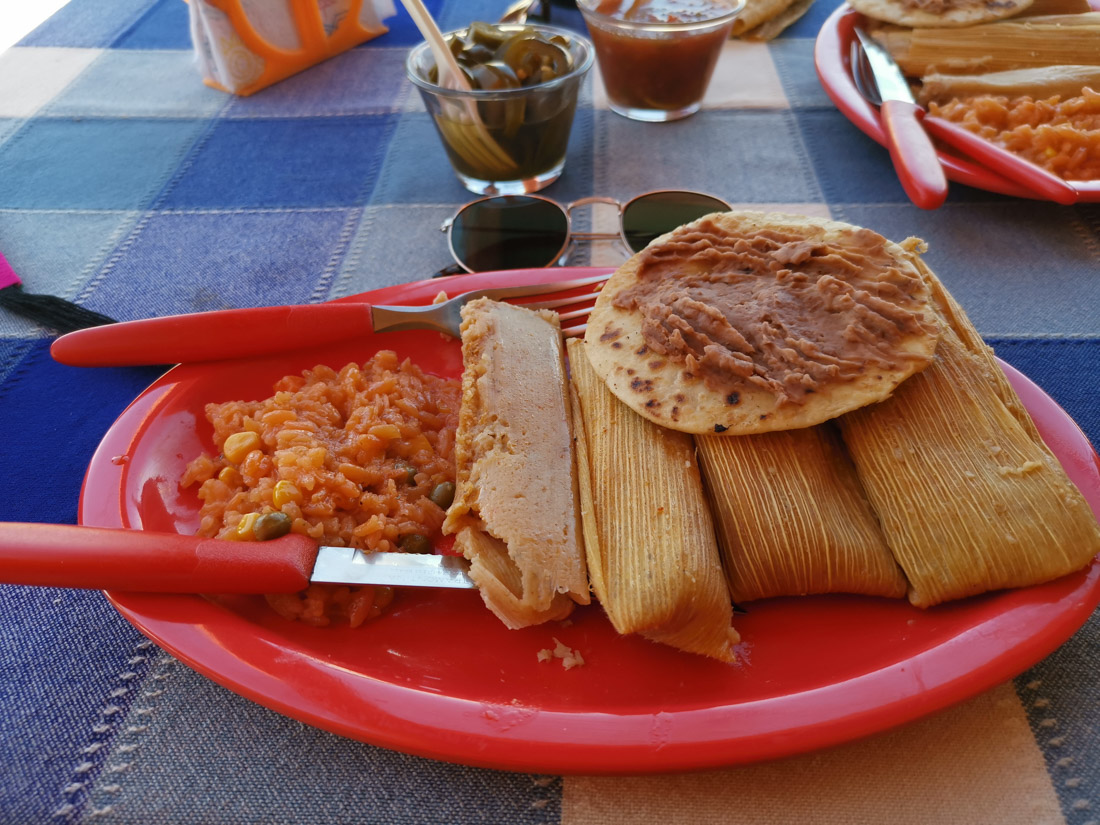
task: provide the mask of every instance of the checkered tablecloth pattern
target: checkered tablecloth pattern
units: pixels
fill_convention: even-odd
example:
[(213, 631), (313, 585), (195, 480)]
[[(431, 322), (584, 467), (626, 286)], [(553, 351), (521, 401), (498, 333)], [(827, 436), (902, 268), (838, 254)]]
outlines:
[[(1095, 617), (1056, 653), (1013, 681), (927, 720), (841, 748), (775, 763), (696, 774), (642, 778), (535, 776), (462, 767), (395, 753), (304, 726), (220, 688), (145, 640), (96, 593), (0, 585), (0, 825), (35, 823), (561, 823), (565, 825), (625, 823), (1094, 823), (1100, 819), (1100, 628)], [(31, 292), (56, 294), (121, 320), (224, 308), (320, 301), (427, 277), (451, 261), (439, 224), (471, 197), (453, 176), (418, 97), (404, 78), (403, 57), (419, 36), (404, 11), (389, 20), (391, 32), (246, 99), (204, 87), (193, 63), (185, 4), (179, 0), (74, 0), (0, 59), (0, 249)], [(945, 207), (924, 213), (907, 202), (884, 150), (857, 131), (829, 102), (813, 70), (813, 38), (836, 3), (818, 0), (807, 16), (772, 43), (729, 42), (701, 113), (672, 125), (630, 122), (608, 111), (596, 71), (584, 87), (563, 177), (545, 193), (563, 202), (594, 194), (622, 198), (663, 187), (707, 190), (737, 205), (825, 215), (867, 226), (896, 241), (915, 234), (929, 241), (928, 260), (999, 354), (1042, 386), (1100, 444), (1100, 205), (1063, 207), (955, 187)], [(0, 311), (0, 520), (75, 523), (82, 474), (100, 438), (128, 402), (163, 371), (158, 368), (79, 370), (50, 361), (51, 332)], [(504, 0), (428, 0), (444, 29), (500, 16)], [(599, 245), (580, 250), (573, 263), (616, 263), (620, 252)], [(555, 23), (581, 28), (577, 11), (553, 6)]]

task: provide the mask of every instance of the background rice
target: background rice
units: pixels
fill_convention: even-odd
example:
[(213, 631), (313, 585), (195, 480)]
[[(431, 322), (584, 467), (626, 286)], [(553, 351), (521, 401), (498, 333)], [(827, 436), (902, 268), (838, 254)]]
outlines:
[(1086, 86), (1081, 95), (1064, 99), (1058, 96), (1040, 100), (1025, 96), (1011, 99), (1003, 96), (983, 95), (962, 100), (956, 99), (942, 105), (930, 103), (929, 112), (959, 123), (988, 140), (994, 141), (1067, 180), (1100, 180), (1100, 93)]
[[(356, 547), (366, 551), (398, 551), (402, 538), (416, 534), (437, 539), (445, 511), (428, 497), (437, 484), (455, 481), (454, 442), (461, 383), (423, 373), (417, 366), (389, 351), (381, 351), (361, 366), (351, 362), (338, 371), (323, 365), (276, 382), (273, 396), (258, 402), (238, 401), (208, 404), (206, 410), (219, 456), (201, 455), (190, 463), (180, 483), (184, 488), (199, 484), (201, 535), (238, 540), (256, 540), (250, 528), (257, 515), (279, 511), (289, 517), (292, 531), (309, 535), (323, 544)], [(283, 615), (321, 626), (344, 618), (354, 626), (380, 613), (393, 597), (389, 588), (349, 587), (314, 584), (301, 594), (268, 596), (269, 603)]]

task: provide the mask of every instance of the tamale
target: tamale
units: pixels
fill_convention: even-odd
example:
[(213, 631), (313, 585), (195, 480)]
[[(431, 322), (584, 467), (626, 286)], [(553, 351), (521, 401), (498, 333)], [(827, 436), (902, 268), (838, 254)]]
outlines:
[(744, 30), (738, 37), (744, 40), (752, 42), (767, 42), (774, 39), (785, 30), (803, 17), (813, 4), (814, 0), (795, 0), (791, 4), (774, 11), (772, 16)]
[(1063, 65), (978, 74), (961, 75), (934, 73), (924, 77), (917, 97), (923, 106), (933, 101), (943, 104), (953, 98), (963, 98), (981, 95), (994, 95), (1010, 97), (1029, 96), (1042, 99), (1057, 95), (1067, 98), (1080, 95), (1085, 86), (1100, 90), (1100, 66), (1079, 66)]
[(916, 254), (915, 261), (929, 284), (944, 329), (932, 365), (902, 384), (888, 400), (838, 418), (844, 440), (891, 549), (909, 581), (909, 601), (921, 608), (987, 591), (1042, 583), (1083, 568), (1100, 550), (1100, 529), (1087, 503), (1045, 444), (992, 354), (957, 303)]
[(1100, 65), (1100, 11), (1082, 14), (1049, 15), (1005, 20), (953, 29), (881, 27), (872, 31), (872, 36), (888, 50), (908, 77), (921, 77), (936, 72), (955, 74), (993, 72), (1056, 65)]
[(539, 312), (478, 298), (462, 309), (463, 388), (456, 442), (456, 493), (443, 527), (444, 533), (456, 535), (456, 546), (471, 563), (470, 573), (488, 607), (509, 627), (518, 628), (568, 616), (574, 604), (590, 602), (580, 526), (576, 471), (572, 455), (572, 427), (559, 320), (554, 312)]
[(592, 588), (616, 630), (622, 634), (635, 633), (676, 648), (729, 662), (735, 659), (733, 647), (740, 638), (731, 626), (732, 608), (690, 435), (661, 428), (636, 414), (614, 396), (590, 366), (583, 341), (569, 340), (568, 350), (575, 409), (576, 448), (586, 553)]
[(740, 36), (783, 13), (794, 4), (796, 0), (747, 0), (745, 7), (734, 21), (731, 31), (731, 36)]
[(908, 585), (895, 563), (834, 425), (828, 423), (808, 428), (728, 438), (717, 436), (696, 436), (705, 485), (718, 528), (718, 535), (732, 597), (736, 603), (777, 596), (829, 593), (851, 593), (899, 598), (905, 596)]

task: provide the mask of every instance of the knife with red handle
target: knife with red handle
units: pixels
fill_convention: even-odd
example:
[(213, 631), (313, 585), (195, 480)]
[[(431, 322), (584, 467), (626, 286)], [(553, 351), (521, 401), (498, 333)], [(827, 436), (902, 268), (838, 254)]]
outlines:
[(922, 123), (924, 111), (913, 102), (899, 99), (889, 99), (882, 102), (880, 113), (890, 155), (903, 188), (914, 204), (923, 209), (935, 209), (943, 204), (948, 194), (948, 183), (937, 151)]
[(880, 115), (888, 149), (901, 185), (913, 203), (923, 209), (936, 209), (945, 202), (948, 191), (948, 182), (937, 151), (922, 123), (925, 111), (915, 103), (904, 76), (888, 54), (857, 26), (854, 32), (866, 56), (880, 102)]
[(246, 308), (153, 318), (79, 330), (60, 337), (51, 345), (51, 355), (57, 362), (74, 366), (126, 366), (213, 361), (225, 359), (228, 353), (235, 358), (253, 357), (339, 342), (370, 334), (373, 329), (371, 304), (358, 302), (328, 302), (317, 304)]
[(293, 533), (268, 541), (234, 541), (138, 530), (29, 523), (0, 523), (0, 582), (27, 585), (171, 593), (252, 594), (296, 593), (314, 582), (363, 585), (475, 588), (467, 573), (468, 561), (456, 556), (403, 553), (363, 553), (353, 548), (320, 546), (313, 539)]

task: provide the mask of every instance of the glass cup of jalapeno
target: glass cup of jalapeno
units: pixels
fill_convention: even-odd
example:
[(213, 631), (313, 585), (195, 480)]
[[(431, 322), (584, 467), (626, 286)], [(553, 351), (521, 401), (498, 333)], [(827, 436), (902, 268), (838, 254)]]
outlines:
[(541, 25), (494, 24), (475, 22), (466, 28), (443, 35), (470, 86), (470, 91), (442, 87), (438, 82), (438, 71), (427, 42), (412, 49), (406, 61), (406, 74), (417, 87), (458, 178), (467, 189), (478, 194), (520, 194), (543, 189), (559, 177), (563, 169), (580, 87), (593, 62), (593, 47), (584, 37), (569, 31)]

